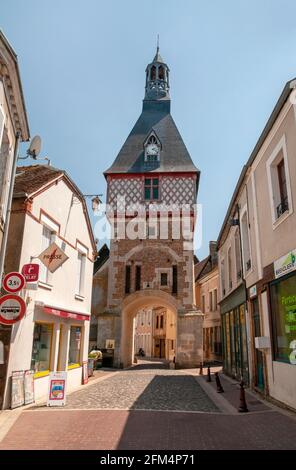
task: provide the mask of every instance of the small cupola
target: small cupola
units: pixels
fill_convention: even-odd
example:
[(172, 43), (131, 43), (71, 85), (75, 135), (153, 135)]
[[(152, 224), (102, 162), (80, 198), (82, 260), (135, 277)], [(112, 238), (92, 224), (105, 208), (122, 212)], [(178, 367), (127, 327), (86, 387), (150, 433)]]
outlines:
[(145, 100), (155, 100), (163, 98), (169, 98), (169, 68), (165, 63), (160, 55), (159, 50), (159, 46), (158, 44), (155, 58), (154, 56), (153, 62), (148, 65), (146, 69), (146, 79), (145, 96)]

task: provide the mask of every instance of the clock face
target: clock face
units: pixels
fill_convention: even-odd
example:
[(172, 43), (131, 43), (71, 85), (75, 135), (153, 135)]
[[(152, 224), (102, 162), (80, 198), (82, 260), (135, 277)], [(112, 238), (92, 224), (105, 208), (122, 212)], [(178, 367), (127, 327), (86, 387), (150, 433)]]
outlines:
[(159, 147), (155, 144), (149, 144), (146, 149), (147, 156), (148, 155), (158, 155), (159, 151)]

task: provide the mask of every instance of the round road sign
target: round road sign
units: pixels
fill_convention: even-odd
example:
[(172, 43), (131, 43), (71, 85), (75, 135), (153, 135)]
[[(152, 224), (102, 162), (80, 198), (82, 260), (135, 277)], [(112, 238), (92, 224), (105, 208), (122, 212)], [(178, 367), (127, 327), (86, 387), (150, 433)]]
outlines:
[(8, 294), (0, 298), (0, 323), (4, 324), (9, 325), (13, 324), (19, 321), (24, 317), (26, 310), (26, 305), (24, 301), (21, 297), (12, 294)]
[(25, 283), (25, 279), (23, 275), (17, 272), (11, 272), (6, 275), (3, 280), (3, 287), (7, 292), (11, 293), (15, 293), (19, 291), (24, 287)]

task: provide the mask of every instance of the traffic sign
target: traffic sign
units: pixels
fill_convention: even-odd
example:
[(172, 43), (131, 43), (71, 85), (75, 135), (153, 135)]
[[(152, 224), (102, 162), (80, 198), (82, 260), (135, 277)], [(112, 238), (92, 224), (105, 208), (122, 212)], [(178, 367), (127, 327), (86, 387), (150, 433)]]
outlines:
[(8, 325), (11, 325), (21, 320), (24, 316), (26, 312), (26, 306), (25, 302), (22, 298), (17, 295), (12, 294), (8, 294), (0, 298), (0, 323)]
[(19, 291), (24, 287), (25, 283), (25, 279), (23, 275), (17, 272), (11, 272), (6, 275), (3, 280), (3, 287), (7, 292), (11, 293), (15, 293)]
[(22, 273), (28, 283), (33, 283), (38, 281), (39, 277), (39, 268), (40, 268), (39, 264), (35, 263), (28, 263), (30, 264), (25, 264), (22, 269)]

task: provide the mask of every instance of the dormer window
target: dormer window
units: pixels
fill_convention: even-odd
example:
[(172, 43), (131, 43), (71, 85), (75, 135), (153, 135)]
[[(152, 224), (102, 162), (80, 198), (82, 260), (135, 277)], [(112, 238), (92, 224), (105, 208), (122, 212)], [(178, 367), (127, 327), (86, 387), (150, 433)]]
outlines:
[(149, 138), (147, 140), (144, 145), (145, 147), (145, 162), (155, 162), (159, 161), (160, 151), (160, 144), (155, 134), (151, 134)]

